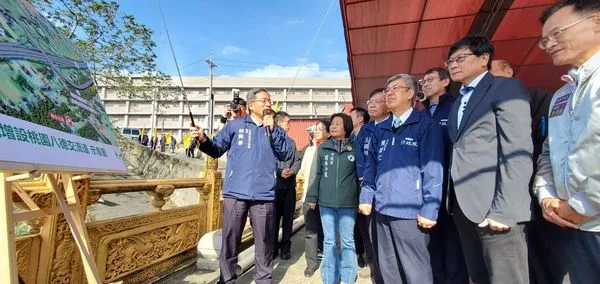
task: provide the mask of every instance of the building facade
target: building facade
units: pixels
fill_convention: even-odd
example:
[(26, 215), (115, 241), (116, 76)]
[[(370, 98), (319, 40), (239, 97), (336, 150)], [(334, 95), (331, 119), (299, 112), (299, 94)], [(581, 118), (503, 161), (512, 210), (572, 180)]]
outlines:
[[(233, 89), (239, 89), (241, 98), (245, 99), (247, 91), (253, 88), (266, 88), (270, 93), (274, 104), (278, 101), (279, 109), (288, 112), (292, 119), (314, 119), (328, 117), (333, 113), (342, 111), (345, 105), (352, 103), (352, 97), (349, 78), (297, 78), (292, 86), (293, 78), (252, 78), (214, 77), (213, 81), (214, 107), (213, 129), (218, 126), (220, 117), (224, 114), (225, 106), (230, 103), (233, 98)], [(158, 134), (173, 131), (174, 137), (181, 138), (188, 130), (190, 121), (188, 108), (183, 97), (173, 100), (153, 100), (129, 99), (119, 96), (115, 90), (105, 86), (99, 86), (98, 91), (107, 113), (116, 127), (123, 129), (128, 128), (140, 129), (145, 128), (147, 134), (149, 129), (158, 128)], [(195, 123), (204, 129), (208, 129), (209, 105), (209, 85), (210, 81), (208, 77), (184, 77), (183, 82), (189, 105), (193, 114)]]

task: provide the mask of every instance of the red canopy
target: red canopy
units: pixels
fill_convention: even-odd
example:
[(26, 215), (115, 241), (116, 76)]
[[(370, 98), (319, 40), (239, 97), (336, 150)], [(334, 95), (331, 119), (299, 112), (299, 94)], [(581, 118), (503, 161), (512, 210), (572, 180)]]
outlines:
[(541, 33), (541, 26), (538, 19), (544, 9), (555, 1), (552, 0), (366, 0), (340, 0), (351, 73), (353, 99), (356, 104), (363, 105), (370, 91), (378, 87), (383, 87), (387, 78), (398, 73), (406, 73), (421, 77), (428, 68), (443, 67), (450, 45), (459, 39), (469, 34), (481, 34), (491, 39), (495, 47), (495, 59), (506, 59), (513, 65), (515, 76), (523, 81), (527, 86), (555, 90), (561, 86), (560, 76), (565, 73), (568, 67), (554, 67), (547, 53), (536, 46)]

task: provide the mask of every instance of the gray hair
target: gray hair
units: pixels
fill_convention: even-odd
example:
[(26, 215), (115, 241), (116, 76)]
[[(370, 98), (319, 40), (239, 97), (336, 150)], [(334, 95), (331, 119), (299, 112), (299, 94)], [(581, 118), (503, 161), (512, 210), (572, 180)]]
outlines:
[(401, 79), (405, 82), (407, 88), (413, 89), (416, 95), (417, 91), (418, 92), (416, 79), (412, 76), (408, 74), (396, 74), (388, 79), (386, 84), (388, 84), (394, 81)]
[(246, 101), (248, 104), (254, 101), (255, 98), (257, 93), (264, 92), (268, 94), (270, 93), (264, 88), (252, 88), (254, 89), (249, 90), (246, 97)]
[(400, 73), (402, 74), (397, 74), (391, 77), (387, 80), (387, 84), (388, 84), (394, 81), (401, 79), (403, 80), (407, 88), (411, 88), (414, 92), (413, 96), (411, 99), (412, 104), (414, 105), (416, 101), (418, 92), (419, 92), (418, 85), (416, 79), (412, 75), (406, 74), (404, 74)]

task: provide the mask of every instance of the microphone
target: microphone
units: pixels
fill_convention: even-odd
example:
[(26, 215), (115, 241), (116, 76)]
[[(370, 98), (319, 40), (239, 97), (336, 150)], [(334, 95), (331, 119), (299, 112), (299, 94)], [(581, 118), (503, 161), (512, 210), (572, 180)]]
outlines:
[[(270, 142), (271, 140), (272, 142), (272, 130), (271, 126), (266, 126), (266, 130), (267, 136)], [(273, 110), (268, 109), (264, 109), (266, 110), (263, 110), (263, 117), (271, 115), (272, 111)]]

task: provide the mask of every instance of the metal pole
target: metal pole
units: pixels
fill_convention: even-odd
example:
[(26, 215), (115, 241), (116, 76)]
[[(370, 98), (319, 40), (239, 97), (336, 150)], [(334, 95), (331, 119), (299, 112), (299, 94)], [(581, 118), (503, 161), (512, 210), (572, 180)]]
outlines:
[(209, 99), (210, 97), (209, 105), (209, 109), (208, 128), (208, 133), (212, 134), (213, 133), (214, 113), (214, 95), (212, 91), (213, 85), (213, 69), (214, 67), (218, 67), (212, 60), (212, 53), (208, 56), (210, 57), (205, 59), (205, 62), (207, 62), (209, 66), (209, 75), (210, 79), (209, 90)]

